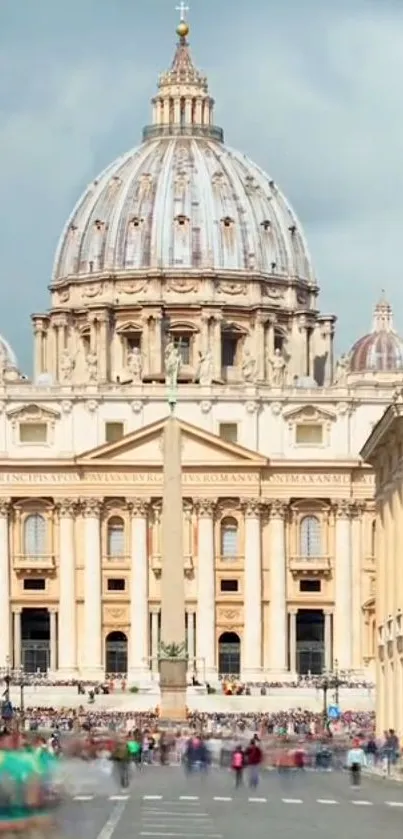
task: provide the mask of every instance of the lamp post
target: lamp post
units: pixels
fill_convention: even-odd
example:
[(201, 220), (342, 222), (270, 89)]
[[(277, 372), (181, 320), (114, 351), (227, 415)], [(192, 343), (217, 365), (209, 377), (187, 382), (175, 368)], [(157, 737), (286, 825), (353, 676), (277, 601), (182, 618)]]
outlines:
[(323, 699), (323, 725), (324, 729), (327, 728), (328, 716), (327, 703), (327, 699), (329, 687), (329, 683), (327, 678), (325, 677), (322, 683)]
[(339, 705), (339, 690), (341, 683), (339, 676), (339, 668), (338, 661), (339, 660), (335, 659), (334, 664), (334, 683), (335, 693), (334, 695), (335, 699), (335, 703), (338, 707)]
[(25, 698), (24, 694), (25, 682), (24, 678), (25, 672), (23, 667), (20, 667), (18, 674), (18, 682), (20, 690), (20, 729), (23, 728), (25, 712)]

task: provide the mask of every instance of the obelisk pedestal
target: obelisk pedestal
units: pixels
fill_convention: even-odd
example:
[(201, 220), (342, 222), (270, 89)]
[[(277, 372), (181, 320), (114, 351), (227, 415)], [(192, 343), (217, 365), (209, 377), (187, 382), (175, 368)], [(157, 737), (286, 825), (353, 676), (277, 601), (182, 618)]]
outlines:
[(161, 547), (162, 560), (161, 593), (161, 640), (159, 656), (160, 690), (160, 717), (165, 721), (186, 722), (187, 654), (186, 647), (183, 530), (182, 478), (181, 459), (181, 435), (179, 422), (172, 413), (167, 420), (164, 432), (164, 480), (163, 493)]

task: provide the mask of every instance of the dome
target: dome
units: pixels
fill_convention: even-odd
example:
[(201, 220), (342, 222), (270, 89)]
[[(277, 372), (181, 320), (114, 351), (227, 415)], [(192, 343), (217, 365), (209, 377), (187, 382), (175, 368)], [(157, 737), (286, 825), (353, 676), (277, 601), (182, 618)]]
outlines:
[(153, 124), (144, 128), (142, 144), (118, 159), (91, 183), (79, 200), (62, 234), (55, 259), (53, 283), (67, 278), (139, 272), (150, 270), (199, 270), (246, 272), (286, 280), (290, 278), (314, 282), (313, 269), (301, 226), (293, 211), (274, 181), (244, 155), (226, 146), (222, 130), (213, 124), (213, 100), (209, 97), (207, 80), (193, 65), (186, 36), (189, 26), (178, 27), (179, 39), (173, 64), (159, 79), (157, 96), (153, 100)]
[(371, 332), (358, 340), (352, 348), (349, 361), (349, 369), (351, 373), (362, 373), (369, 372), (384, 373), (403, 372), (403, 342), (393, 327), (393, 313), (390, 305), (383, 296), (375, 307), (373, 328)]

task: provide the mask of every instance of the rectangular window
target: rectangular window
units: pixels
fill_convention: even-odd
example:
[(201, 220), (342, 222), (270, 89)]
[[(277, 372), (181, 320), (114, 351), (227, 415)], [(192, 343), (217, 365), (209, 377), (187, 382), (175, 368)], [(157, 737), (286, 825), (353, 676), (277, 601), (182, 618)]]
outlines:
[(234, 336), (227, 336), (223, 335), (222, 340), (222, 344), (221, 361), (222, 367), (232, 367), (236, 366), (236, 358), (237, 352), (238, 338)]
[(237, 432), (238, 427), (236, 423), (219, 423), (219, 436), (227, 442), (233, 443), (237, 443), (238, 430)]
[(124, 437), (124, 422), (105, 422), (105, 442), (110, 443), (116, 442)]
[(323, 442), (323, 428), (322, 424), (308, 423), (297, 424), (296, 429), (296, 443), (299, 445), (321, 445)]
[(313, 579), (306, 579), (300, 581), (299, 589), (301, 593), (321, 593), (321, 581)]
[(141, 336), (139, 335), (132, 335), (126, 339), (127, 341), (127, 348), (129, 353), (136, 349), (141, 349)]
[(121, 592), (125, 591), (125, 584), (126, 582), (124, 578), (108, 578), (107, 583), (107, 592)]
[(220, 579), (220, 591), (223, 593), (235, 593), (239, 591), (239, 581), (236, 579)]
[(29, 423), (21, 422), (19, 426), (19, 438), (21, 443), (40, 444), (47, 442), (47, 422)]
[(190, 357), (191, 342), (189, 336), (180, 336), (177, 338), (175, 338), (175, 342), (179, 350), (182, 365), (189, 366), (191, 362)]
[(46, 583), (45, 579), (39, 578), (28, 578), (23, 580), (23, 587), (25, 591), (44, 591), (46, 587)]

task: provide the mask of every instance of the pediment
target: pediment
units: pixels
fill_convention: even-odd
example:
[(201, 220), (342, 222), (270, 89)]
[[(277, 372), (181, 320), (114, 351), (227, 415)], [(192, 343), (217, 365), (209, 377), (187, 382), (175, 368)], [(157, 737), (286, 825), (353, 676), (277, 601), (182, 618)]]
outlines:
[(127, 333), (137, 333), (142, 332), (142, 328), (140, 324), (139, 324), (134, 321), (130, 320), (131, 321), (126, 321), (120, 324), (119, 325), (116, 330), (118, 334)]
[(284, 418), (292, 422), (327, 422), (336, 420), (336, 414), (332, 412), (311, 404), (307, 404), (287, 411), (283, 413)]
[[(215, 435), (187, 423), (178, 420), (181, 432), (182, 458), (182, 466), (221, 466), (241, 468), (246, 467), (259, 467), (267, 465), (267, 458), (236, 444), (227, 442)], [(166, 420), (164, 419), (127, 435), (117, 442), (109, 443), (86, 452), (77, 458), (78, 463), (94, 462), (141, 465), (162, 465), (163, 457), (163, 437)]]
[(7, 416), (15, 421), (15, 420), (36, 422), (43, 420), (50, 420), (54, 421), (60, 417), (60, 412), (56, 410), (44, 406), (39, 403), (31, 403), (8, 410), (7, 412)]

